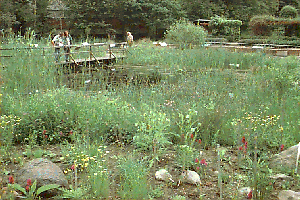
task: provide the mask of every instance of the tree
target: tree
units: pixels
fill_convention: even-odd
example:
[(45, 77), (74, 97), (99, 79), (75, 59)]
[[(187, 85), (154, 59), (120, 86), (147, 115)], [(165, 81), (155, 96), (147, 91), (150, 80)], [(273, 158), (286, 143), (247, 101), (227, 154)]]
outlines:
[(284, 6), (280, 11), (279, 16), (283, 18), (296, 18), (298, 16), (298, 12), (297, 9), (292, 6), (288, 5), (286, 6)]
[(112, 30), (116, 30), (118, 34), (125, 34), (126, 31), (131, 31), (134, 35), (141, 36), (158, 35), (165, 31), (168, 26), (185, 15), (179, 2), (175, 0), (159, 1), (161, 0), (137, 0), (133, 1), (123, 0), (115, 0), (97, 1), (97, 3), (92, 0), (70, 0), (66, 1), (68, 8), (68, 15), (70, 18), (70, 23), (75, 25), (72, 27), (80, 31), (89, 30), (95, 34), (99, 33), (104, 34)]
[(191, 47), (191, 45), (195, 45), (200, 46), (204, 44), (207, 33), (203, 27), (199, 26), (197, 26), (188, 21), (184, 20), (180, 20), (176, 22), (171, 26), (169, 28), (166, 32), (165, 37), (168, 42), (179, 44), (181, 48)]

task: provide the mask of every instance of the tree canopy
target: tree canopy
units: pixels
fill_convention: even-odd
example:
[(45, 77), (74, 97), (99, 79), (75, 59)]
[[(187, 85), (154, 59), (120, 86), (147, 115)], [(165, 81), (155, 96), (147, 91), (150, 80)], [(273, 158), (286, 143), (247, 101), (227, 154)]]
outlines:
[(267, 15), (278, 16), (282, 7), (290, 5), (298, 9), (300, 8), (300, 0), (217, 0), (213, 1), (207, 0), (167, 0), (163, 1), (159, 0), (0, 0), (0, 29), (7, 29), (12, 28), (16, 34), (19, 30), (23, 34), (29, 27), (42, 35), (48, 34), (53, 29), (58, 27), (54, 23), (50, 23), (52, 19), (50, 12), (52, 12), (50, 8), (52, 4), (63, 4), (62, 9), (64, 13), (63, 21), (66, 22), (68, 28), (72, 30), (72, 34), (80, 36), (92, 35), (123, 34), (127, 31), (131, 31), (135, 35), (139, 37), (162, 37), (164, 32), (175, 22), (181, 19), (185, 19), (192, 21), (199, 19), (210, 19), (217, 15), (232, 20), (239, 20), (243, 21), (243, 25), (247, 25), (250, 20), (253, 16), (262, 14)]

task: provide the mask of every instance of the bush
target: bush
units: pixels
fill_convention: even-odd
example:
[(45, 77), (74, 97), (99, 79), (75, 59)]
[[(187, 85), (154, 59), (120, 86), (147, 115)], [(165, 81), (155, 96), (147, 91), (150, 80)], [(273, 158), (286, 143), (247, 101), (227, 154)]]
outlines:
[(196, 26), (190, 22), (189, 22), (185, 20), (180, 20), (175, 23), (171, 26), (169, 28), (165, 33), (165, 37), (168, 42), (179, 44), (181, 48), (184, 48), (188, 46), (195, 45), (199, 46), (204, 44), (207, 33), (204, 28), (200, 26)]
[(216, 16), (212, 18), (209, 24), (209, 27), (212, 32), (213, 35), (217, 36), (221, 35), (226, 36), (228, 36), (233, 37), (228, 39), (233, 40), (239, 38), (240, 34), (240, 28), (242, 24), (242, 21), (238, 20), (228, 20), (224, 18), (217, 16)]
[(274, 23), (275, 19), (273, 16), (265, 15), (264, 16), (258, 15), (259, 16), (255, 16), (250, 20), (249, 25), (249, 27), (255, 35), (268, 36), (270, 36), (273, 30), (274, 30), (274, 26), (273, 26), (275, 22)]
[(286, 6), (284, 6), (281, 10), (279, 14), (280, 17), (285, 18), (296, 18), (298, 16), (298, 12), (297, 9), (292, 6), (288, 5)]

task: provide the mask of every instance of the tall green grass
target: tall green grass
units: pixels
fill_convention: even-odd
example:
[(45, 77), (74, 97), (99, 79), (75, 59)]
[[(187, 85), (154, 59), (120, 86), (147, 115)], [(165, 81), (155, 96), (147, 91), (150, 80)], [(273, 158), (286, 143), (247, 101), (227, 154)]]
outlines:
[[(242, 118), (248, 113), (254, 113), (263, 118), (275, 115), (280, 115), (280, 120), (276, 123), (279, 128), (272, 130), (261, 129), (259, 143), (260, 149), (269, 148), (275, 149), (282, 143), (292, 145), (299, 141), (298, 131), (299, 125), (299, 66), (299, 61), (295, 57), (277, 58), (259, 53), (252, 54), (232, 52), (221, 49), (206, 49), (202, 48), (183, 50), (168, 48), (155, 47), (151, 43), (143, 42), (136, 47), (128, 49), (127, 57), (124, 61), (124, 65), (140, 65), (147, 68), (154, 64), (160, 73), (169, 72), (161, 77), (164, 77), (159, 84), (142, 85), (126, 84), (112, 85), (105, 90), (104, 83), (92, 82), (90, 86), (94, 92), (86, 92), (88, 88), (84, 87), (82, 92), (76, 92), (63, 88), (63, 84), (57, 84), (58, 74), (51, 58), (42, 58), (39, 51), (33, 50), (31, 52), (15, 51), (15, 60), (3, 63), (5, 67), (1, 73), (4, 81), (3, 90), (3, 114), (11, 114), (25, 119), (16, 131), (24, 135), (36, 128), (40, 132), (45, 128), (53, 131), (54, 136), (59, 131), (75, 130), (82, 134), (87, 134), (93, 137), (102, 137), (107, 141), (122, 140), (128, 144), (136, 135), (140, 135), (138, 124), (147, 125), (151, 120), (158, 121), (162, 114), (171, 121), (167, 127), (162, 123), (153, 125), (164, 127), (163, 131), (170, 133), (168, 140), (176, 143), (181, 135), (193, 128), (197, 133), (197, 137), (202, 140), (205, 145), (213, 145), (217, 143), (225, 145), (237, 145), (241, 137), (245, 135), (251, 136), (245, 129), (238, 129), (233, 122)], [(145, 120), (145, 104), (157, 114), (151, 114), (151, 119)], [(278, 130), (281, 126), (283, 130), (278, 140)], [(247, 126), (247, 121), (243, 121), (243, 126)], [(160, 128), (154, 126), (153, 130), (160, 130)], [(81, 83), (88, 78), (83, 76)], [(39, 126), (35, 121), (39, 119)], [(76, 82), (72, 85), (76, 88)], [(25, 127), (34, 127), (30, 129)]]

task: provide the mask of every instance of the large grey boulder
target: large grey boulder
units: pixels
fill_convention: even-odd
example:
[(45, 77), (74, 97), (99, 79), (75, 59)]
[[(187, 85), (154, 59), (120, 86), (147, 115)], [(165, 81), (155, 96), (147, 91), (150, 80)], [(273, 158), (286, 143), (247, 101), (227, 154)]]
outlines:
[(284, 169), (295, 170), (299, 144), (294, 146), (293, 146), (286, 150), (280, 153), (273, 156), (270, 161), (270, 168), (275, 169)]
[[(36, 179), (37, 183), (37, 188), (38, 188), (45, 185), (52, 184), (57, 184), (62, 186), (63, 187), (68, 188), (68, 182), (62, 170), (55, 164), (47, 159), (39, 158), (40, 159), (35, 159), (25, 164), (17, 173), (16, 179), (17, 183), (21, 185), (22, 187), (26, 187), (27, 183), (27, 179), (31, 179), (33, 183)], [(55, 190), (50, 191), (46, 192), (52, 195), (50, 196), (57, 195), (55, 194)]]

